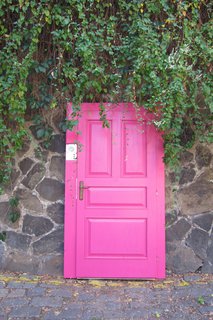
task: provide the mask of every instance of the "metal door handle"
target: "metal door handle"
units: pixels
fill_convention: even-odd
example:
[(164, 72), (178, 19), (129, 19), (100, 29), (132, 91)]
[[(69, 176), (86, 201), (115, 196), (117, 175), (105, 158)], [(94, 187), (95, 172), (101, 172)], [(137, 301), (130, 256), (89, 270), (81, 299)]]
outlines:
[(89, 187), (88, 186), (84, 186), (84, 181), (80, 181), (79, 184), (79, 200), (83, 200), (84, 194), (84, 189), (88, 189)]

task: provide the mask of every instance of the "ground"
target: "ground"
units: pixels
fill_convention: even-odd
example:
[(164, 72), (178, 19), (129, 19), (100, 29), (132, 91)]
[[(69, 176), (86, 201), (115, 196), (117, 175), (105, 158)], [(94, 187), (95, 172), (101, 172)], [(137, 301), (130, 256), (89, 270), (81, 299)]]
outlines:
[(165, 319), (172, 320), (179, 320), (183, 319), (194, 320), (207, 320), (213, 319), (213, 275), (192, 274), (182, 275), (168, 275), (166, 280), (133, 281), (123, 280), (66, 280), (61, 277), (39, 276), (30, 276), (26, 274), (12, 274), (0, 273), (0, 320), (35, 320), (66, 320), (70, 319), (77, 320), (129, 320), (133, 319), (140, 320)]

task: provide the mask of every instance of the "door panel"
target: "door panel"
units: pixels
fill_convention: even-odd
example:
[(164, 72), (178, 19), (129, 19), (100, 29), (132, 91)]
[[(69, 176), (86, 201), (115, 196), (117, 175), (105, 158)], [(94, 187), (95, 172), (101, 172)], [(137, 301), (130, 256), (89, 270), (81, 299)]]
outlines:
[(146, 175), (146, 125), (139, 125), (135, 119), (130, 121), (122, 121), (122, 156), (121, 161), (122, 175), (123, 177), (128, 176), (126, 177), (134, 176), (141, 177)]
[(125, 207), (139, 207), (141, 208), (146, 207), (146, 189), (137, 187), (137, 188), (131, 187), (133, 188), (125, 187), (90, 187), (87, 192), (87, 208), (94, 207), (100, 207), (104, 208), (109, 207), (113, 208), (116, 207), (120, 208), (125, 209)]
[[(146, 219), (101, 219), (87, 219), (87, 232), (86, 230), (87, 237), (86, 241), (87, 245), (87, 258), (90, 257), (95, 258), (93, 257), (105, 259), (107, 257), (114, 258), (121, 258), (130, 259), (134, 257), (145, 257), (147, 252), (146, 247)], [(139, 238), (143, 241), (138, 241)]]
[(87, 122), (87, 132), (86, 130), (87, 137), (87, 141), (86, 148), (87, 152), (86, 157), (87, 161), (86, 162), (86, 171), (87, 177), (91, 177), (95, 176), (98, 177), (102, 177), (111, 176), (112, 163), (111, 152), (112, 141), (111, 136), (111, 130), (103, 130), (101, 121), (95, 121), (91, 120)]
[[(127, 107), (123, 105), (107, 108), (107, 118), (110, 123), (110, 128), (103, 128), (102, 123), (99, 119), (99, 113), (98, 104), (82, 104), (82, 113), (78, 129), (81, 133), (78, 138), (82, 150), (78, 152), (76, 176), (77, 187), (75, 240), (76, 254), (71, 256), (75, 259), (75, 270), (72, 269), (71, 274), (78, 278), (145, 278), (164, 277), (165, 272), (164, 207), (164, 193), (162, 189), (164, 185), (163, 179), (162, 142), (160, 135), (151, 125), (147, 124), (147, 118), (143, 112), (143, 121), (137, 121), (135, 109), (131, 105)], [(79, 195), (79, 181), (83, 181), (85, 189)], [(67, 257), (71, 258), (68, 252)]]

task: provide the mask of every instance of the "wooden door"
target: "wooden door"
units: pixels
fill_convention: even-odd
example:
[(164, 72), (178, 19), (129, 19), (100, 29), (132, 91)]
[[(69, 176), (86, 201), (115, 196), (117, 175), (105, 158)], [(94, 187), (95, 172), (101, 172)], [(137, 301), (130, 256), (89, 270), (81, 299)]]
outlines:
[[(152, 125), (149, 125), (144, 110), (140, 116), (143, 120), (138, 121), (135, 110), (132, 105), (106, 106), (110, 128), (103, 128), (100, 118), (98, 104), (83, 104), (78, 129), (81, 133), (76, 138), (81, 149), (78, 153), (77, 160), (68, 160), (66, 178), (67, 182), (73, 176), (68, 185), (73, 183), (74, 205), (66, 204), (66, 215), (71, 216), (65, 222), (65, 276), (80, 278), (163, 278), (165, 273), (164, 206), (164, 172), (162, 158), (163, 152), (161, 136)], [(73, 196), (66, 190), (66, 199)], [(68, 139), (68, 144), (75, 138), (71, 135)], [(75, 226), (68, 230), (72, 220)], [(70, 253), (71, 247), (74, 248), (74, 252)], [(66, 259), (73, 260), (67, 263)]]

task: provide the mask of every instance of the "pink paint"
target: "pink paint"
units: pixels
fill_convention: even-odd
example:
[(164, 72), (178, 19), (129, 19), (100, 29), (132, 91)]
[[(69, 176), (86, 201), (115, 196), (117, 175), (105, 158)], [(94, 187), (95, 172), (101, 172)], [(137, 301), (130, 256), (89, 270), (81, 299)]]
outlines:
[[(78, 137), (75, 133), (67, 132), (67, 146), (77, 140), (82, 147), (77, 160), (66, 160), (65, 223), (65, 244), (64, 277), (69, 278), (165, 278), (165, 266), (164, 185), (163, 144), (161, 136), (152, 125), (147, 124), (148, 117), (143, 109), (141, 113), (143, 120), (139, 125), (135, 111), (131, 104), (105, 105), (107, 109), (107, 117), (110, 123), (110, 129), (103, 128), (100, 120), (98, 104), (84, 103), (82, 107), (82, 113), (77, 130), (82, 131)], [(81, 180), (84, 184), (85, 189), (79, 189)]]

